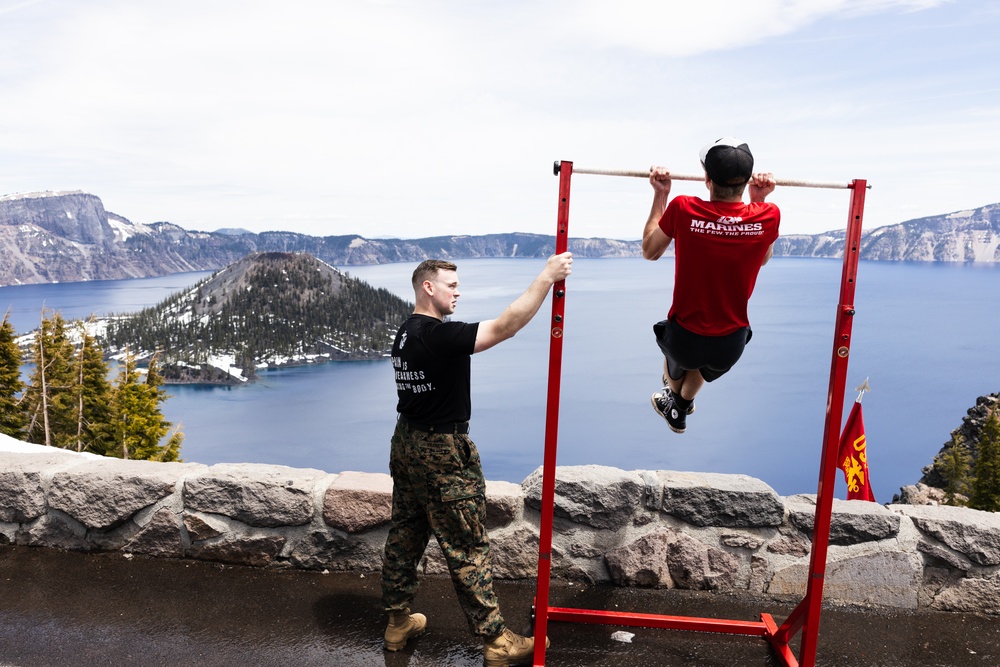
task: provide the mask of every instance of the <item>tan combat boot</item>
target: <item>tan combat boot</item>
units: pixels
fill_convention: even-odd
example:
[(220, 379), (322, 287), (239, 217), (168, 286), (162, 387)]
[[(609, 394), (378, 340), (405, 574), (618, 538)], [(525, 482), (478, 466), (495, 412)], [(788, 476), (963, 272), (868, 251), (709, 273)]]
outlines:
[[(532, 659), (534, 648), (534, 639), (530, 637), (523, 637), (506, 628), (500, 635), (484, 641), (484, 667), (508, 667), (512, 664), (522, 664)], [(546, 649), (550, 644), (548, 638), (546, 638)]]
[(403, 648), (409, 638), (417, 636), (423, 633), (426, 627), (426, 616), (418, 613), (410, 614), (408, 610), (389, 612), (389, 622), (384, 635), (384, 648), (389, 651), (397, 651)]

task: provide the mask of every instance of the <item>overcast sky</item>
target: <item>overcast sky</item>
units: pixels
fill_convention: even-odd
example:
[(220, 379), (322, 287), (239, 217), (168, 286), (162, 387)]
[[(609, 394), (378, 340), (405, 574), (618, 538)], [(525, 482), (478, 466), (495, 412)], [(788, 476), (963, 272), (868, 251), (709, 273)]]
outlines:
[[(107, 209), (140, 223), (167, 220), (196, 231), (238, 226), (252, 231), (287, 230), (317, 235), (358, 234), (371, 238), (512, 232), (554, 233), (557, 204), (556, 160), (572, 161), (579, 168), (644, 170), (656, 163), (682, 173), (697, 173), (699, 147), (724, 134), (748, 141), (759, 168), (784, 178), (842, 181), (869, 180), (865, 228), (1000, 202), (1000, 4), (991, 0), (562, 0), (286, 0), (266, 2), (251, 0), (0, 0), (0, 194), (78, 189), (99, 196)], [(652, 192), (645, 179), (576, 174), (571, 197), (570, 235), (639, 238)], [(783, 207), (782, 233), (814, 233), (846, 226), (848, 191), (781, 188), (770, 198)], [(677, 182), (675, 193), (704, 194), (703, 184)]]

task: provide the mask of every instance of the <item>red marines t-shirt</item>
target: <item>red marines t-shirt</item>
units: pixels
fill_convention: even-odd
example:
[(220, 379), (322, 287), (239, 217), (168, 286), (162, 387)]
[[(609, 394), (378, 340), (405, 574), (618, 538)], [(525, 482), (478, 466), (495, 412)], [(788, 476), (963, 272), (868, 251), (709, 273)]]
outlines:
[(778, 236), (780, 213), (776, 205), (769, 203), (715, 202), (682, 195), (671, 200), (659, 223), (661, 230), (674, 241), (675, 267), (673, 299), (668, 316), (688, 330), (701, 335), (714, 336), (726, 335), (748, 325), (747, 305), (754, 288), (759, 270), (768, 249)]

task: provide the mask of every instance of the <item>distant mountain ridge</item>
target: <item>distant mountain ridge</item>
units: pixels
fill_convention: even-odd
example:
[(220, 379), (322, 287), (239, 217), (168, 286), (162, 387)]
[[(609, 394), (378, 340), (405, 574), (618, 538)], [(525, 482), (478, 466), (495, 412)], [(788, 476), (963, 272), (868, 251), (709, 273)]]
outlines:
[[(315, 236), (281, 231), (253, 233), (233, 227), (212, 232), (189, 231), (167, 221), (141, 225), (105, 209), (99, 197), (78, 191), (20, 194), (0, 197), (0, 285), (153, 277), (187, 271), (217, 270), (254, 252), (305, 252), (335, 266), (419, 261), (430, 256), (456, 260), (489, 257), (546, 257), (555, 250), (552, 235), (521, 233), (443, 236), (415, 239), (369, 239), (356, 235)], [(975, 209), (913, 220), (864, 232), (860, 258), (878, 260), (973, 262), (1000, 262), (1000, 203)], [(839, 257), (843, 253), (844, 231), (820, 234), (782, 236), (775, 245), (776, 256)], [(640, 257), (641, 241), (598, 238), (569, 238), (569, 248), (579, 258)]]
[[(859, 258), (870, 260), (901, 261), (971, 262), (994, 263), (1000, 261), (1000, 202), (974, 209), (916, 219), (863, 232)], [(815, 235), (782, 235), (775, 244), (775, 256), (842, 257), (846, 231), (841, 230)]]
[[(550, 235), (516, 233), (430, 237), (421, 239), (367, 239), (357, 235), (316, 236), (276, 231), (256, 234), (235, 228), (212, 232), (190, 231), (168, 222), (137, 224), (120, 215), (106, 211), (99, 197), (81, 192), (50, 192), (0, 197), (0, 285), (120, 279), (158, 276), (187, 271), (217, 270), (254, 252), (294, 252), (310, 254), (329, 264), (339, 266), (418, 261), (432, 256), (449, 259), (488, 257), (546, 257), (553, 252), (553, 239)], [(570, 248), (579, 257), (631, 257), (639, 254), (639, 242), (602, 239), (570, 239)]]

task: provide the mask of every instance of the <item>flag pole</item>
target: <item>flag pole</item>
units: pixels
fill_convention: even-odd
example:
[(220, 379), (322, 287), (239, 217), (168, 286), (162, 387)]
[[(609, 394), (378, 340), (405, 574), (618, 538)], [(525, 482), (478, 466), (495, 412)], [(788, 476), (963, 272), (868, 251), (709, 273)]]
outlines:
[(859, 392), (856, 402), (861, 404), (863, 396), (866, 392), (872, 391), (869, 382), (870, 377), (866, 377), (863, 383), (859, 386), (854, 389)]

